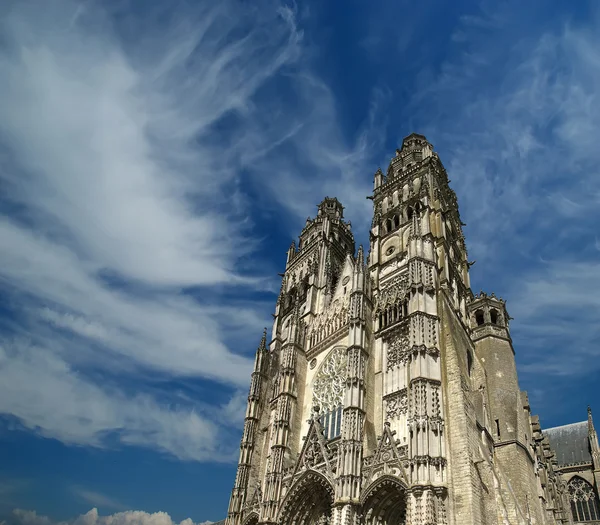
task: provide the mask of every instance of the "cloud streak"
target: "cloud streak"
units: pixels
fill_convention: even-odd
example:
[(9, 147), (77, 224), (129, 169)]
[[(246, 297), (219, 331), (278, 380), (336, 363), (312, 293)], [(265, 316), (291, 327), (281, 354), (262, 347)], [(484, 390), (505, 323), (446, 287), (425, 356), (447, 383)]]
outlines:
[(125, 510), (127, 507), (120, 502), (104, 494), (86, 489), (85, 487), (75, 486), (72, 489), (72, 493), (84, 501), (97, 507), (108, 509), (121, 510)]
[[(0, 241), (11, 248), (0, 253), (0, 284), (11, 310), (3, 319), (0, 341), (1, 413), (17, 416), (26, 428), (71, 444), (107, 446), (107, 438), (117, 436), (121, 443), (152, 447), (185, 460), (231, 460), (232, 443), (213, 416), (222, 408), (239, 419), (239, 386), (247, 383), (252, 361), (243, 353), (229, 350), (241, 335), (264, 325), (266, 308), (248, 294), (257, 289), (270, 289), (265, 277), (243, 271), (238, 261), (256, 250), (246, 200), (240, 192), (240, 159), (250, 154), (244, 149), (246, 133), (257, 134), (250, 121), (259, 109), (256, 98), (285, 66), (297, 60), (301, 35), (296, 29), (293, 11), (268, 1), (252, 6), (180, 3), (179, 9), (142, 8), (132, 19), (118, 4), (60, 0), (50, 10), (43, 2), (13, 5), (1, 22), (0, 74), (5, 80), (0, 88), (0, 182), (5, 190), (0, 205)], [(208, 379), (222, 384), (232, 395), (221, 404), (189, 399), (182, 409), (168, 409), (172, 395), (147, 382), (151, 375)], [(243, 296), (225, 303), (208, 290), (235, 285)], [(126, 375), (137, 392), (119, 387), (115, 374)], [(111, 379), (101, 385), (92, 372)], [(257, 133), (264, 144), (273, 138)]]

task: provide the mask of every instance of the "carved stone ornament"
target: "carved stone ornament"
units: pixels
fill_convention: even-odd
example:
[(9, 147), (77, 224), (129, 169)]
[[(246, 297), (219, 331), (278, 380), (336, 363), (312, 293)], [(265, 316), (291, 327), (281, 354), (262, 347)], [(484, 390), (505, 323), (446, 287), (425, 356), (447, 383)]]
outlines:
[(331, 351), (322, 364), (316, 375), (313, 387), (313, 405), (319, 406), (322, 412), (327, 412), (333, 410), (342, 404), (344, 395), (347, 364), (347, 356), (345, 347), (336, 347)]
[(382, 311), (395, 304), (397, 304), (404, 300), (408, 291), (408, 275), (405, 273), (393, 279), (388, 283), (386, 283), (375, 301), (374, 310), (377, 311)]
[(402, 364), (407, 360), (409, 352), (409, 340), (408, 327), (404, 327), (394, 338), (388, 341), (387, 360), (387, 370), (390, 370)]
[(401, 415), (407, 413), (408, 401), (407, 391), (408, 390), (404, 389), (385, 397), (386, 411), (386, 418), (389, 420), (398, 418)]
[(312, 468), (321, 463), (324, 459), (319, 441), (317, 436), (313, 434), (313, 435), (309, 437), (309, 441), (308, 446), (305, 451), (303, 457), (303, 465), (307, 468)]

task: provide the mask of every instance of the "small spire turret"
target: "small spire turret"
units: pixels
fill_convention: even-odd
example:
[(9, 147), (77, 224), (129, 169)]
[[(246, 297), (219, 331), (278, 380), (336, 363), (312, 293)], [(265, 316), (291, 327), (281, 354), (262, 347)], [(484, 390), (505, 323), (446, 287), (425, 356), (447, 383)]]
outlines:
[(594, 470), (596, 471), (600, 471), (600, 448), (597, 433), (594, 426), (591, 407), (588, 405), (588, 433), (592, 455)]
[(296, 253), (296, 244), (294, 240), (293, 240), (288, 250), (287, 259), (287, 264), (289, 264), (294, 257)]
[(381, 168), (380, 169), (379, 167), (374, 176), (374, 190), (378, 189), (384, 182), (385, 178)]
[(263, 334), (261, 338), (258, 349), (260, 351), (267, 351), (266, 341), (267, 335), (267, 327), (264, 327)]
[(357, 263), (360, 269), (361, 268), (362, 269), (364, 265), (364, 250), (362, 244), (361, 244), (358, 249), (357, 258)]

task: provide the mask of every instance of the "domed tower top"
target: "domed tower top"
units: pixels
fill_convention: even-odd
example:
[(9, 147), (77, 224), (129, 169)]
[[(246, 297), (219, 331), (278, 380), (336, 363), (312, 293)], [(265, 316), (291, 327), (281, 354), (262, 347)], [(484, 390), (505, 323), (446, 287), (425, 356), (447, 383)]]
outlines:
[(401, 160), (402, 167), (418, 161), (421, 161), (429, 157), (433, 154), (433, 145), (429, 143), (424, 135), (413, 133), (403, 139), (402, 145), (401, 149), (396, 149), (396, 159)]
[(324, 197), (326, 198), (318, 205), (318, 216), (328, 215), (331, 218), (343, 218), (343, 212), (344, 208), (337, 198)]

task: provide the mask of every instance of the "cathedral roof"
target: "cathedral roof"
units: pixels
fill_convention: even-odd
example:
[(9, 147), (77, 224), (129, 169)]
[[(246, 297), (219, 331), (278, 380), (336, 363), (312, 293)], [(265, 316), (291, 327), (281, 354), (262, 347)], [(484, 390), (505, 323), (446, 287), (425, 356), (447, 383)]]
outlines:
[(557, 461), (559, 466), (571, 465), (581, 463), (591, 463), (592, 459), (590, 449), (588, 430), (588, 421), (584, 421), (543, 430), (543, 432), (549, 439), (551, 448), (555, 451)]

